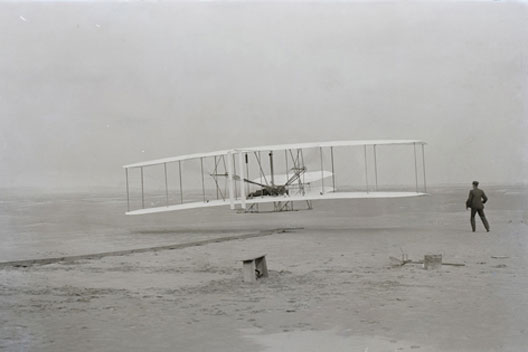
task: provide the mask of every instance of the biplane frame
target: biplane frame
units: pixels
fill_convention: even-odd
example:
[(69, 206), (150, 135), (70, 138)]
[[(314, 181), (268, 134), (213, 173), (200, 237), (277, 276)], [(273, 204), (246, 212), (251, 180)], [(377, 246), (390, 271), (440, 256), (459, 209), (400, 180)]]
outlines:
[[(127, 214), (135, 215), (205, 207), (228, 205), (233, 209), (249, 213), (262, 212), (260, 204), (269, 203), (273, 205), (272, 211), (290, 211), (302, 209), (294, 206), (294, 202), (306, 202), (306, 209), (312, 209), (312, 200), (379, 198), (396, 198), (422, 196), (427, 194), (424, 142), (416, 140), (383, 140), (379, 141), (345, 141), (297, 144), (235, 149), (209, 153), (195, 154), (125, 165), (125, 177), (127, 197)], [(413, 146), (415, 186), (415, 192), (393, 191), (395, 192), (378, 192), (378, 172), (377, 149), (378, 145), (409, 145)], [(365, 190), (352, 192), (339, 190), (336, 183), (334, 148), (339, 147), (363, 147)], [(163, 165), (165, 202), (163, 206), (145, 207), (144, 168)], [(184, 198), (184, 186), (182, 180), (182, 161), (199, 160), (201, 192), (200, 197), (189, 202)], [(129, 182), (129, 173), (130, 169), (140, 169), (141, 208), (131, 209), (131, 194)], [(178, 185), (179, 203), (171, 203), (169, 195), (169, 181), (167, 167), (170, 163), (178, 165)], [(314, 149), (319, 151), (319, 171), (307, 172), (303, 153), (304, 149)], [(277, 175), (274, 165), (274, 153), (284, 152), (285, 174)], [(367, 152), (370, 146), (373, 156), (374, 181), (371, 185), (369, 181)], [(419, 186), (417, 145), (421, 147), (423, 182), (422, 186)], [(323, 154), (326, 147), (329, 151), (331, 171), (325, 171)], [(205, 174), (210, 176), (214, 185), (213, 197), (206, 190)], [(267, 152), (269, 157), (270, 175), (266, 174), (262, 152)], [(259, 177), (250, 180), (250, 162), (252, 158)], [(209, 159), (213, 164), (212, 170), (207, 173), (205, 164)], [(321, 183), (318, 189), (311, 188), (314, 181)], [(251, 187), (261, 187), (256, 191), (251, 191)], [(279, 176), (281, 183), (276, 183)]]

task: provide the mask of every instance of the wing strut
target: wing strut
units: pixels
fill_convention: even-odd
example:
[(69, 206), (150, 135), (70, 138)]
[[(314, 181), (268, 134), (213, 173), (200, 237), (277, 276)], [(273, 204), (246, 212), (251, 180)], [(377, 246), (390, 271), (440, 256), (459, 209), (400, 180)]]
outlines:
[(130, 211), (130, 198), (129, 187), (129, 183), (128, 168), (125, 168), (126, 187), (127, 197), (127, 211)]
[(288, 154), (286, 149), (284, 150), (285, 158), (286, 175), (286, 179), (289, 179), (289, 173), (288, 158)]
[(169, 205), (169, 201), (168, 184), (167, 166), (167, 163), (164, 163), (164, 171), (165, 185), (166, 201), (168, 207)]
[(377, 159), (376, 146), (374, 143), (373, 148), (374, 161), (375, 181), (375, 190), (378, 191), (378, 178), (377, 163)]
[[(237, 175), (237, 163), (235, 161), (235, 153), (232, 153), (232, 161), (233, 171), (233, 175)], [(235, 198), (237, 197), (238, 193), (238, 186), (236, 182), (234, 184), (234, 192)]]
[[(302, 164), (303, 169), (305, 167), (305, 163), (304, 159), (303, 150), (301, 149), (297, 149), (297, 158), (301, 160), (297, 162)], [(305, 178), (305, 174), (303, 174), (303, 178), (302, 183), (304, 184)], [(304, 186), (303, 187), (303, 195), (304, 193)]]
[[(248, 153), (246, 153), (244, 154), (245, 158), (246, 173), (246, 177), (249, 179), (250, 178), (249, 169), (249, 160)], [(248, 183), (246, 186), (246, 194), (249, 194), (250, 192), (250, 186)]]
[(182, 205), (183, 203), (183, 196), (182, 179), (182, 172), (181, 161), (178, 161), (179, 167), (179, 178), (180, 194), (180, 198)]
[(218, 165), (217, 161), (217, 157), (215, 154), (214, 159), (214, 165), (215, 163), (214, 174), (215, 176), (213, 178), (215, 182), (216, 186), (216, 195), (217, 201), (219, 198), (219, 187), (216, 174), (217, 174), (218, 170), (217, 172)]
[(426, 178), (426, 172), (425, 161), (425, 157), (424, 144), (422, 144), (422, 151), (423, 167), (424, 185), (424, 192), (427, 193)]
[(417, 164), (416, 147), (416, 143), (413, 143), (414, 159), (415, 178), (416, 190), (417, 194), (418, 192), (418, 173)]
[(367, 147), (368, 146), (364, 145), (364, 157), (365, 173), (366, 191), (368, 194), (369, 192), (368, 176), (368, 172), (367, 155)]
[(201, 174), (201, 179), (202, 189), (203, 199), (204, 203), (206, 201), (205, 188), (204, 172), (203, 165), (203, 157), (200, 158)]
[[(238, 153), (239, 172), (243, 175), (241, 175), (243, 180), (246, 178), (246, 174), (245, 176), (246, 171), (243, 166), (243, 154), (242, 152), (238, 152)], [(240, 188), (240, 190), (241, 206), (243, 210), (246, 210), (246, 202), (245, 185), (241, 184), (239, 188)]]
[(143, 171), (143, 167), (140, 168), (141, 172), (141, 188), (142, 204), (142, 209), (144, 209), (144, 182)]
[[(222, 155), (221, 158), (224, 168), (226, 176), (227, 174), (228, 176), (228, 167), (225, 160), (227, 155)], [(225, 178), (224, 181), (224, 198), (226, 194), (227, 196), (228, 194), (228, 185), (229, 181), (228, 178)]]
[(335, 175), (334, 162), (334, 156), (333, 147), (330, 147), (331, 157), (332, 176), (332, 180), (333, 190), (336, 191)]
[(271, 150), (269, 153), (270, 162), (271, 180), (271, 186), (274, 187), (275, 187), (274, 178), (274, 174), (273, 157), (273, 153)]
[(321, 194), (325, 193), (324, 192), (324, 176), (323, 159), (323, 149), (324, 148), (320, 147), (320, 154), (321, 172)]
[(235, 209), (235, 205), (234, 200), (235, 202), (234, 187), (234, 176), (233, 153), (229, 152), (227, 156), (228, 174), (229, 195), (230, 205), (230, 209), (234, 210)]

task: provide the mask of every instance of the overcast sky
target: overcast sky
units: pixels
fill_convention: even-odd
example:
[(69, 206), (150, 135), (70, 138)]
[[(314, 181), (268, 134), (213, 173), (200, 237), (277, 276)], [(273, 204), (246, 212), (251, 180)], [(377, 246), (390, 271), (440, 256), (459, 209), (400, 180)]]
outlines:
[(348, 139), (409, 138), (427, 140), (428, 180), (432, 183), (468, 183), (474, 179), (489, 183), (516, 183), (528, 181), (528, 7), (524, 2), (361, 2), (311, 3), (164, 2), (30, 3), (0, 2), (0, 178), (2, 187), (33, 186), (45, 188), (67, 187), (122, 186), (123, 164), (167, 156), (254, 145)]

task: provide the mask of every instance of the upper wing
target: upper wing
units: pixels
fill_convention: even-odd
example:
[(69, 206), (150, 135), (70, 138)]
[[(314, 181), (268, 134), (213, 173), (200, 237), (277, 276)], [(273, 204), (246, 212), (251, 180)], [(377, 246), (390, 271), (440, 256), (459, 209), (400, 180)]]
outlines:
[(217, 151), (206, 153), (202, 153), (188, 154), (174, 157), (170, 157), (141, 162), (125, 165), (122, 167), (126, 169), (145, 167), (159, 165), (181, 161), (196, 159), (207, 158), (218, 156), (224, 156), (228, 154), (231, 150), (225, 150), (221, 151)]
[(271, 145), (255, 147), (239, 148), (235, 149), (235, 151), (251, 152), (260, 151), (273, 151), (282, 150), (305, 149), (318, 148), (363, 146), (384, 145), (425, 145), (426, 142), (419, 140), (348, 140), (346, 141), (335, 141), (319, 142), (303, 143), (291, 144)]

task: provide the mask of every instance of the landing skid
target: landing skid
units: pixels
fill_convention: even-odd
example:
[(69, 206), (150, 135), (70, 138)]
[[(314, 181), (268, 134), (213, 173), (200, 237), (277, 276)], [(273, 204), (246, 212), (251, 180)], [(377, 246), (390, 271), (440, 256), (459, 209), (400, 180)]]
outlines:
[(239, 212), (246, 213), (266, 213), (283, 212), (294, 211), (305, 210), (309, 210), (313, 209), (312, 203), (313, 202), (309, 200), (302, 203), (306, 203), (306, 207), (302, 207), (294, 208), (294, 201), (278, 202), (273, 202), (273, 210), (266, 209), (266, 210), (260, 208), (258, 203), (253, 203), (248, 205), (246, 210), (242, 210)]

